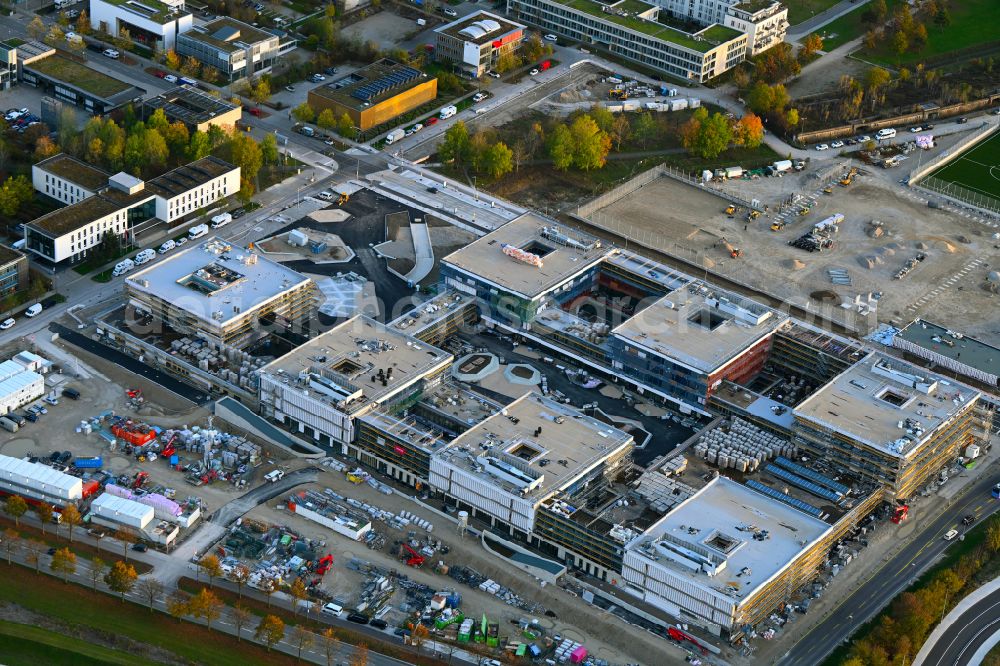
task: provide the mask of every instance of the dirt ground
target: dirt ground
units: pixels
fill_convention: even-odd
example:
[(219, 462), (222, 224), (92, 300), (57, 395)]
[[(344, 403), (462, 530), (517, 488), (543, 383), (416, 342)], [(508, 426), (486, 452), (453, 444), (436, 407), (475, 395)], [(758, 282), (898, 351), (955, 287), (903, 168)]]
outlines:
[[(258, 507), (247, 515), (270, 523), (288, 525), (305, 536), (324, 538), (335, 559), (333, 575), (327, 575), (324, 582), (327, 590), (339, 600), (351, 605), (356, 604), (364, 575), (345, 566), (354, 557), (384, 567), (398, 570), (414, 580), (434, 587), (456, 589), (463, 597), (462, 606), (467, 616), (479, 617), (484, 613), (492, 620), (500, 619), (502, 633), (510, 634), (510, 620), (527, 617), (524, 611), (507, 605), (493, 596), (457, 583), (447, 576), (435, 573), (430, 567), (440, 559), (447, 564), (469, 566), (508, 587), (523, 598), (534, 601), (557, 613), (557, 619), (541, 615), (537, 618), (546, 630), (584, 643), (592, 654), (618, 664), (628, 661), (651, 664), (680, 662), (684, 654), (663, 640), (631, 627), (553, 586), (540, 587), (538, 583), (486, 552), (474, 536), (461, 537), (452, 523), (442, 515), (422, 508), (410, 499), (397, 493), (387, 497), (365, 484), (356, 486), (348, 482), (343, 474), (325, 469), (314, 489), (332, 488), (336, 492), (396, 513), (406, 510), (430, 521), (434, 526), (433, 536), (451, 548), (447, 555), (437, 555), (421, 569), (409, 569), (391, 553), (392, 542), (407, 535), (378, 522), (374, 528), (386, 535), (387, 546), (381, 551), (368, 549), (364, 544), (353, 542), (309, 520), (290, 514), (274, 501)], [(399, 592), (392, 602), (396, 607), (386, 619), (391, 625), (405, 617), (398, 607), (405, 597)]]
[(342, 33), (346, 38), (357, 39), (362, 42), (374, 42), (382, 49), (390, 49), (399, 46), (400, 41), (408, 38), (411, 34), (422, 30), (413, 20), (407, 19), (389, 11), (382, 11), (361, 21), (343, 29)]
[[(694, 186), (663, 177), (590, 216), (596, 225), (619, 232), (634, 242), (661, 250), (742, 283), (759, 286), (781, 299), (816, 310), (824, 305), (809, 296), (816, 290), (836, 293), (831, 310), (871, 293), (882, 292), (876, 308), (879, 321), (904, 323), (922, 315), (974, 334), (994, 333), (1000, 323), (995, 296), (982, 289), (988, 271), (1000, 261), (1000, 248), (990, 229), (964, 217), (929, 208), (908, 191), (886, 181), (881, 174), (863, 173), (847, 188), (834, 185), (832, 195), (820, 192), (830, 181), (806, 173), (780, 178), (736, 183), (742, 196), (758, 199), (773, 212), (747, 224), (745, 215), (729, 218), (724, 211), (727, 200)], [(809, 231), (812, 226), (836, 212), (845, 216), (833, 249), (815, 253), (789, 246), (788, 242)], [(782, 231), (770, 231), (771, 217), (782, 199), (796, 192), (816, 199), (811, 212), (804, 216), (792, 215)], [(927, 257), (899, 281), (892, 278), (904, 263), (921, 252)], [(850, 276), (851, 286), (834, 285), (826, 269), (842, 269)], [(866, 234), (869, 223), (875, 219), (883, 222), (885, 234), (877, 239)], [(721, 239), (744, 251), (740, 259), (731, 258)], [(878, 263), (868, 269), (869, 257)], [(684, 206), (670, 205), (683, 200)]]
[(310, 241), (324, 242), (329, 247), (321, 253), (315, 254), (308, 248), (290, 245), (287, 238), (287, 234), (278, 235), (258, 242), (257, 245), (270, 255), (277, 255), (268, 257), (276, 261), (288, 261), (304, 259), (318, 263), (323, 262), (340, 262), (347, 261), (352, 257), (351, 252), (337, 234), (319, 232), (313, 229), (303, 227), (296, 229), (307, 235)]

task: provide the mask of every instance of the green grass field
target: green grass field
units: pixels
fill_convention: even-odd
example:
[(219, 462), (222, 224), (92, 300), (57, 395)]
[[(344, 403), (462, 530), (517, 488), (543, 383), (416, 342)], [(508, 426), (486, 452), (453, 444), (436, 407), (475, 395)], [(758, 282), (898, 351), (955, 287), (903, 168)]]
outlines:
[[(856, 38), (863, 36), (868, 26), (863, 23), (862, 16), (867, 8), (865, 4), (827, 24), (814, 33), (823, 38), (824, 42), (823, 50), (828, 52)], [(901, 0), (887, 0), (887, 8), (891, 14), (893, 7)]]
[[(949, 3), (951, 24), (943, 28), (939, 27), (929, 20), (925, 22), (928, 33), (928, 44), (919, 52), (908, 52), (898, 57), (889, 50), (889, 40), (885, 40), (877, 49), (871, 52), (865, 49), (861, 52), (864, 59), (893, 66), (911, 64), (959, 50), (1000, 41), (996, 20), (986, 18), (995, 16), (997, 8), (996, 0), (963, 0), (963, 3)], [(978, 54), (971, 54), (968, 59), (976, 58)]]
[(992, 136), (978, 144), (945, 166), (932, 173), (930, 177), (949, 183), (954, 183), (974, 192), (1000, 200), (1000, 133), (994, 133)]
[(796, 25), (811, 18), (817, 14), (821, 13), (836, 4), (840, 0), (795, 0), (795, 2), (786, 3), (788, 8), (788, 21), (790, 25)]
[(0, 660), (7, 666), (36, 666), (41, 663), (50, 666), (73, 666), (140, 665), (157, 663), (129, 654), (89, 643), (37, 627), (4, 621), (0, 621)]

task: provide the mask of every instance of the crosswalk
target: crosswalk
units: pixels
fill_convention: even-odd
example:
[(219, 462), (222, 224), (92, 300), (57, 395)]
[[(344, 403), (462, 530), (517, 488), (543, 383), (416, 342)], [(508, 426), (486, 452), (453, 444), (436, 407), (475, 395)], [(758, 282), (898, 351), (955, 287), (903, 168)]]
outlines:
[(945, 279), (942, 283), (929, 292), (925, 294), (916, 301), (907, 306), (907, 311), (915, 311), (955, 285), (955, 284), (963, 279), (972, 271), (986, 263), (983, 258), (976, 258), (964, 265), (959, 271)]

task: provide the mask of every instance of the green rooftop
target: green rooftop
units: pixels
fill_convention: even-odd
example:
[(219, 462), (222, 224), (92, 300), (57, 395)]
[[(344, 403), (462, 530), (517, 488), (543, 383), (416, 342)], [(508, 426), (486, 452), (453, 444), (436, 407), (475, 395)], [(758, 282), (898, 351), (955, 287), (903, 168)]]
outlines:
[(86, 66), (59, 56), (53, 55), (31, 63), (25, 67), (46, 76), (60, 81), (100, 98), (106, 99), (115, 95), (129, 90), (132, 86)]
[(123, 8), (156, 23), (166, 24), (190, 12), (182, 10), (175, 10), (169, 5), (159, 0), (141, 0), (141, 2), (134, 0), (105, 0), (106, 2)]
[[(611, 11), (603, 11), (601, 6), (607, 6), (593, 0), (553, 0), (558, 3), (575, 10), (587, 13), (601, 19), (673, 44), (704, 53), (712, 50), (722, 43), (743, 35), (739, 31), (719, 25), (714, 25), (698, 33), (703, 39), (699, 40), (688, 34), (667, 26), (654, 20), (647, 20), (634, 16), (657, 8), (639, 0), (624, 0), (611, 6)], [(629, 16), (623, 16), (616, 12), (626, 12)]]

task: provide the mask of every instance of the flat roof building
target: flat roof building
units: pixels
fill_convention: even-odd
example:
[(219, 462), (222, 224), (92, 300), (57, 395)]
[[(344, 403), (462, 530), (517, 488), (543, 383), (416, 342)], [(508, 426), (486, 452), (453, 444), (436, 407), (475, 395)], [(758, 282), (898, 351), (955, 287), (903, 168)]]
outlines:
[[(825, 553), (834, 526), (721, 475), (668, 513), (656, 524), (628, 544), (624, 558), (623, 579), (627, 590), (653, 605), (682, 620), (688, 619), (702, 626), (720, 628), (731, 635), (747, 624), (756, 624), (762, 611), (769, 612), (787, 595), (813, 576)], [(776, 599), (767, 598), (776, 587), (780, 591)]]
[(451, 363), (452, 357), (449, 353), (364, 316), (355, 316), (263, 367), (260, 372), (260, 400), (262, 414), (326, 446), (335, 446), (346, 451), (346, 445), (354, 441), (357, 418), (399, 398), (416, 395), (428, 384), (438, 379)]
[(85, 163), (65, 153), (61, 153), (32, 165), (32, 182), (35, 190), (65, 204), (74, 204), (93, 195), (108, 186), (109, 174), (98, 168)]
[(95, 30), (113, 36), (119, 36), (124, 28), (133, 40), (161, 53), (175, 48), (178, 35), (193, 28), (193, 16), (186, 10), (184, 0), (90, 0), (90, 15), (91, 27)]
[(449, 62), (464, 74), (473, 78), (479, 78), (488, 71), (496, 69), (501, 56), (518, 51), (525, 37), (525, 26), (489, 12), (479, 11), (462, 17), (435, 30), (436, 44), (434, 55), (436, 60)]
[(995, 387), (1000, 385), (1000, 348), (928, 321), (920, 319), (916, 319), (896, 333), (892, 343), (893, 347), (931, 361), (940, 366)]
[(30, 42), (16, 48), (20, 51), (31, 52), (33, 57), (20, 59), (20, 81), (45, 91), (55, 97), (81, 107), (95, 116), (105, 114), (131, 103), (139, 103), (145, 94), (145, 90), (68, 58), (58, 55), (55, 51), (37, 42)]
[(216, 343), (238, 348), (245, 347), (262, 335), (265, 324), (261, 319), (280, 318), (283, 323), (293, 324), (311, 316), (315, 307), (314, 284), (310, 279), (293, 270), (244, 248), (236, 247), (221, 239), (214, 238), (177, 251), (151, 265), (128, 275), (125, 288), (130, 304), (137, 309), (151, 314), (177, 332), (198, 336)]
[(604, 4), (595, 0), (508, 0), (507, 13), (512, 17), (575, 41), (605, 49), (615, 54), (686, 80), (704, 82), (722, 74), (746, 59), (748, 50), (748, 37), (744, 32), (715, 23), (693, 33), (688, 33), (659, 21), (660, 7), (637, 0), (621, 0)]
[[(25, 225), (26, 249), (53, 263), (82, 260), (90, 250), (100, 244), (105, 233), (114, 233), (125, 241), (133, 240), (137, 229), (144, 223), (155, 220), (171, 223), (238, 192), (240, 187), (240, 168), (210, 155), (145, 182), (123, 172), (109, 177), (107, 185), (92, 195), (35, 219)], [(59, 178), (65, 181), (64, 190), (71, 185), (65, 174)], [(78, 174), (72, 176), (76, 182), (82, 182), (83, 178)], [(87, 193), (86, 188), (74, 185), (80, 192)], [(46, 172), (40, 172), (42, 187)]]
[(66, 474), (46, 465), (4, 455), (0, 455), (0, 493), (9, 495), (14, 494), (37, 501), (49, 502), (60, 507), (83, 498), (83, 484), (80, 478)]
[(0, 297), (9, 295), (29, 287), (28, 259), (25, 254), (6, 245), (0, 244)]
[(437, 79), (413, 67), (384, 58), (363, 68), (325, 83), (309, 91), (307, 101), (317, 114), (330, 108), (337, 119), (346, 113), (359, 131), (365, 131), (391, 121), (397, 117), (432, 101), (437, 97)]
[(473, 426), (431, 457), (430, 484), (473, 515), (509, 531), (517, 538), (525, 541), (534, 528), (536, 511), (539, 505), (554, 494), (561, 493), (569, 500), (590, 483), (616, 473), (631, 454), (634, 442), (631, 435), (554, 400), (535, 393), (529, 393), (508, 405), (501, 411)]
[(842, 468), (881, 484), (898, 499), (910, 497), (948, 462), (963, 454), (967, 446), (981, 441), (987, 427), (977, 406), (982, 393), (972, 388), (879, 352), (874, 352), (843, 372), (795, 408), (795, 443), (833, 466)]
[(218, 70), (224, 79), (231, 82), (258, 75), (270, 71), (278, 56), (281, 47), (279, 35), (228, 17), (219, 17), (211, 22), (191, 28), (178, 36), (176, 50), (179, 55), (194, 58), (203, 64)]
[(158, 109), (163, 109), (169, 122), (183, 122), (190, 132), (198, 131), (207, 132), (212, 125), (231, 130), (242, 118), (242, 107), (224, 99), (210, 95), (192, 86), (180, 85), (173, 89), (156, 96), (145, 99), (142, 107), (143, 117), (147, 118)]

